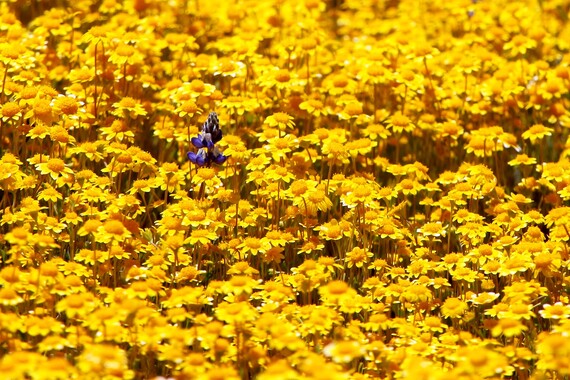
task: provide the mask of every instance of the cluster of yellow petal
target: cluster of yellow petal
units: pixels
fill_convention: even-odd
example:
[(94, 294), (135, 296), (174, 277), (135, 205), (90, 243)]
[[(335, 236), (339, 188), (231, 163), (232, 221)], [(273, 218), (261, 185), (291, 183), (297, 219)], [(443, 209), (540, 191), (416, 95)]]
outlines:
[(327, 379), (428, 378), (432, 379), (569, 378), (570, 366), (570, 2), (557, 0), (484, 1), (243, 0), (213, 1), (151, 0), (1, 1), (0, 7), (0, 377), (8, 379)]

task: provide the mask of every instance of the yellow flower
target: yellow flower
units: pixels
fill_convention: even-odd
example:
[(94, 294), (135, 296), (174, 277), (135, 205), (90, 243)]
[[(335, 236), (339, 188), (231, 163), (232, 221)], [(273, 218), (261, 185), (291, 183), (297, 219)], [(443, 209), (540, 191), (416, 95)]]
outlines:
[(132, 65), (140, 63), (144, 60), (144, 56), (133, 46), (122, 42), (120, 42), (113, 50), (109, 58), (109, 62), (111, 62), (117, 65), (122, 66), (126, 64)]
[(317, 211), (321, 211), (325, 212), (329, 210), (333, 205), (331, 199), (327, 195), (324, 186), (319, 185), (314, 188), (310, 189), (300, 197), (299, 201), (295, 201), (295, 205), (299, 206), (301, 210), (305, 210), (312, 216), (317, 214)]
[(512, 160), (507, 163), (511, 166), (528, 165), (533, 165), (537, 163), (537, 162), (536, 158), (527, 156), (526, 154), (519, 154)]
[(529, 328), (523, 324), (520, 320), (511, 318), (501, 318), (496, 326), (491, 329), (491, 334), (495, 337), (502, 335), (506, 337), (511, 337), (520, 335)]
[(503, 49), (506, 51), (510, 51), (510, 55), (514, 57), (520, 55), (526, 55), (527, 51), (536, 48), (536, 41), (526, 36), (519, 34), (517, 34), (508, 42), (504, 44)]
[(463, 266), (459, 266), (453, 270), (450, 270), (449, 272), (453, 279), (457, 281), (461, 281), (462, 280), (471, 283), (475, 282), (478, 278), (477, 276), (477, 272)]
[(530, 305), (523, 302), (519, 302), (510, 305), (509, 310), (498, 313), (498, 317), (502, 319), (504, 318), (511, 319), (519, 320), (523, 319), (526, 320), (530, 320), (536, 316), (532, 309), (535, 307), (532, 305)]
[(463, 316), (468, 309), (467, 303), (462, 300), (458, 298), (447, 298), (441, 307), (441, 312), (444, 317), (455, 318), (459, 318)]
[(80, 104), (76, 98), (68, 96), (58, 96), (53, 103), (53, 107), (56, 114), (60, 114), (71, 118), (76, 115), (79, 110)]
[(204, 246), (208, 244), (212, 241), (215, 241), (218, 237), (216, 233), (206, 229), (196, 229), (191, 232), (190, 237), (185, 240), (183, 244), (189, 244), (194, 245), (199, 243)]
[(263, 255), (263, 261), (267, 263), (271, 263), (280, 264), (281, 262), (285, 257), (283, 254), (284, 248), (278, 247), (272, 247), (266, 251)]
[(427, 316), (423, 322), (423, 325), (426, 330), (434, 332), (443, 332), (448, 326), (443, 323), (442, 322), (440, 318), (435, 316)]
[(323, 88), (328, 90), (329, 95), (340, 95), (344, 93), (352, 93), (356, 85), (356, 82), (348, 77), (345, 73), (333, 73), (326, 78), (323, 84)]
[(230, 77), (243, 76), (244, 71), (245, 67), (244, 63), (240, 61), (235, 61), (231, 59), (227, 58), (221, 58), (215, 66), (214, 71), (214, 75), (220, 75), (224, 77)]
[(363, 138), (361, 139), (354, 140), (347, 143), (346, 148), (351, 154), (354, 158), (355, 157), (360, 154), (360, 155), (365, 156), (369, 154), (372, 150), (372, 149), (378, 145), (377, 142), (371, 140), (367, 138)]
[(268, 144), (265, 145), (261, 148), (255, 150), (255, 153), (261, 154), (266, 153), (272, 157), (274, 161), (279, 162), (283, 159), (287, 158), (290, 153), (299, 146), (299, 141), (294, 135), (288, 134), (283, 137), (275, 137), (268, 140)]
[(543, 126), (542, 124), (535, 124), (525, 131), (522, 135), (523, 139), (530, 140), (531, 144), (536, 144), (540, 140), (547, 136), (551, 136), (554, 129)]
[(118, 102), (112, 104), (114, 109), (112, 112), (115, 116), (124, 118), (127, 117), (135, 120), (138, 116), (143, 116), (147, 115), (147, 111), (143, 107), (136, 99), (129, 97), (124, 97)]
[(570, 317), (570, 306), (566, 305), (561, 302), (556, 302), (554, 305), (546, 304), (543, 305), (543, 309), (538, 312), (543, 318), (550, 319), (566, 319)]
[(570, 340), (566, 333), (556, 333), (544, 332), (539, 335), (536, 350), (538, 357), (537, 368), (545, 373), (550, 372), (565, 376), (570, 373), (570, 363), (568, 359), (570, 356), (570, 349), (569, 351)]
[(51, 158), (44, 162), (40, 162), (35, 165), (37, 170), (43, 175), (49, 175), (52, 179), (57, 180), (60, 176), (65, 175), (73, 175), (73, 171), (71, 168), (67, 167), (65, 163), (62, 159), (58, 158)]
[(437, 126), (437, 130), (440, 138), (449, 138), (455, 141), (464, 133), (464, 129), (454, 121), (449, 121), (442, 123)]
[(362, 115), (363, 115), (364, 110), (363, 109), (363, 104), (360, 102), (356, 101), (352, 101), (347, 103), (344, 107), (341, 112), (337, 113), (337, 115), (339, 119), (344, 120), (355, 119)]
[(102, 225), (98, 228), (97, 233), (98, 241), (104, 243), (108, 243), (114, 241), (121, 242), (130, 237), (131, 237), (131, 233), (120, 220), (111, 219), (107, 221)]
[(374, 208), (376, 195), (375, 191), (377, 187), (375, 183), (371, 183), (365, 182), (359, 184), (355, 182), (353, 184), (353, 189), (346, 193), (341, 196), (341, 202), (345, 205), (350, 208), (355, 208), (358, 204), (362, 204), (367, 207)]
[(299, 106), (300, 109), (305, 111), (311, 115), (315, 117), (318, 117), (323, 116), (328, 114), (327, 110), (324, 105), (320, 100), (311, 98), (301, 103)]
[(324, 303), (329, 304), (334, 304), (336, 305), (340, 303), (344, 300), (355, 297), (357, 293), (354, 289), (349, 286), (346, 282), (338, 280), (334, 280), (325, 285), (319, 288), (319, 293), (322, 298)]
[(387, 127), (391, 130), (396, 133), (408, 132), (412, 132), (415, 128), (415, 126), (407, 116), (399, 112), (394, 114), (388, 119), (387, 123)]
[(346, 230), (344, 230), (342, 225), (336, 219), (332, 219), (331, 221), (323, 224), (315, 228), (316, 231), (319, 231), (319, 236), (326, 240), (339, 240), (345, 236), (348, 236)]
[(248, 323), (253, 321), (258, 317), (258, 312), (249, 303), (245, 302), (234, 302), (236, 303), (223, 302), (218, 305), (215, 310), (215, 314), (217, 318), (221, 321), (237, 327), (243, 326)]
[(499, 270), (499, 274), (502, 276), (507, 276), (515, 274), (519, 272), (523, 272), (527, 270), (532, 266), (532, 262), (531, 258), (526, 255), (522, 255), (513, 255), (505, 260), (502, 264)]
[(160, 281), (156, 279), (148, 279), (144, 280), (138, 281), (133, 282), (127, 290), (127, 295), (130, 297), (137, 297), (135, 298), (145, 299), (149, 297), (153, 297), (162, 296), (166, 294), (164, 290), (162, 290), (162, 285)]
[(414, 303), (431, 301), (433, 298), (433, 294), (426, 286), (419, 284), (413, 284), (413, 285), (406, 287), (400, 296), (400, 301), (410, 303)]
[(476, 294), (473, 293), (468, 301), (473, 303), (476, 305), (482, 305), (490, 303), (495, 301), (500, 295), (500, 294), (489, 292), (486, 293)]
[(372, 253), (365, 249), (356, 247), (346, 254), (345, 260), (348, 268), (352, 268), (354, 266), (361, 268), (367, 263), (369, 259), (373, 257), (373, 253)]
[(277, 112), (269, 116), (265, 119), (264, 123), (273, 128), (277, 127), (279, 130), (294, 129), (295, 125), (293, 117), (285, 113), (281, 112)]
[(3, 287), (0, 291), (0, 304), (6, 306), (14, 306), (24, 302), (24, 300), (13, 288)]
[(417, 232), (422, 234), (427, 237), (439, 237), (443, 235), (444, 236), (446, 235), (446, 231), (444, 226), (439, 222), (431, 222), (424, 224), (422, 227), (417, 230)]
[(101, 133), (105, 138), (108, 141), (116, 139), (117, 141), (121, 141), (125, 140), (130, 141), (135, 137), (134, 133), (130, 129), (127, 122), (121, 119), (117, 119), (112, 121), (110, 125), (100, 128)]
[(192, 183), (196, 185), (201, 185), (199, 184), (205, 183), (207, 187), (212, 188), (217, 188), (221, 186), (221, 181), (216, 174), (215, 169), (211, 168), (203, 167), (198, 169), (196, 173), (192, 178)]
[(95, 308), (97, 303), (95, 297), (90, 293), (82, 293), (78, 294), (72, 294), (67, 296), (60, 301), (56, 304), (55, 309), (57, 312), (66, 314), (68, 318), (84, 318)]
[(255, 256), (259, 253), (265, 253), (271, 247), (269, 243), (260, 239), (253, 237), (246, 237), (242, 243), (237, 246), (241, 253), (242, 257), (246, 257), (251, 254), (251, 255)]
[(14, 121), (18, 121), (22, 115), (21, 114), (21, 109), (19, 105), (17, 103), (13, 102), (5, 102), (0, 111), (1, 119), (4, 122)]
[(337, 165), (349, 163), (348, 159), (350, 156), (348, 149), (347, 151), (346, 143), (337, 140), (331, 139), (323, 144), (321, 149), (323, 154), (331, 163)]
[(271, 181), (282, 181), (286, 183), (290, 182), (296, 177), (285, 167), (276, 165), (272, 165), (265, 169), (265, 177)]
[(77, 358), (77, 365), (83, 377), (91, 376), (95, 374), (103, 378), (109, 378), (113, 377), (125, 379), (134, 379), (134, 371), (130, 370), (128, 366), (127, 353), (122, 349), (114, 345), (108, 344), (89, 344), (84, 347), (82, 352)]
[(289, 365), (285, 359), (280, 359), (270, 364), (258, 377), (259, 380), (272, 380), (278, 378), (286, 379), (284, 378), (292, 379), (296, 378), (300, 375)]
[(323, 352), (326, 356), (331, 358), (334, 362), (339, 363), (348, 363), (364, 355), (365, 353), (365, 348), (359, 343), (355, 341), (336, 341), (329, 344), (323, 348)]
[(224, 293), (236, 295), (238, 296), (243, 294), (250, 295), (259, 283), (254, 279), (249, 276), (237, 275), (233, 275), (229, 281), (226, 281), (222, 287), (222, 290)]
[(419, 182), (409, 179), (404, 179), (398, 183), (395, 187), (394, 190), (402, 192), (402, 194), (407, 195), (415, 195), (424, 188), (423, 187)]
[(196, 114), (201, 114), (201, 109), (197, 106), (195, 102), (191, 100), (186, 101), (176, 108), (175, 112), (177, 113), (179, 117), (191, 117), (195, 115)]
[(46, 187), (38, 194), (38, 199), (52, 202), (56, 202), (59, 200), (63, 199), (63, 195), (51, 186), (47, 184), (46, 183)]

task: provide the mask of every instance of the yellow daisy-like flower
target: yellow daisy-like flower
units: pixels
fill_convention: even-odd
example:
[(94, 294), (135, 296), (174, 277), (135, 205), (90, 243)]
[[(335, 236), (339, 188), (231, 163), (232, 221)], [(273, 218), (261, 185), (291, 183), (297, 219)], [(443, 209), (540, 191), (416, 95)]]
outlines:
[(393, 115), (388, 119), (387, 126), (389, 129), (396, 133), (409, 132), (413, 131), (415, 128), (415, 126), (407, 116), (402, 114), (398, 112)]
[(40, 174), (45, 175), (49, 175), (52, 179), (57, 180), (60, 176), (65, 175), (73, 175), (73, 170), (67, 166), (63, 160), (59, 158), (50, 158), (45, 162), (41, 162), (36, 164), (36, 169), (40, 171)]
[(554, 129), (543, 126), (542, 124), (536, 124), (532, 126), (522, 134), (523, 139), (530, 140), (531, 144), (536, 144), (540, 140), (547, 136), (551, 136)]
[(318, 117), (329, 114), (326, 108), (323, 103), (320, 100), (316, 99), (308, 99), (300, 104), (299, 107), (300, 109), (305, 111), (311, 115), (315, 117)]
[(252, 321), (256, 319), (258, 314), (257, 310), (248, 303), (246, 302), (223, 302), (217, 306), (214, 313), (215, 313), (216, 318), (230, 325), (236, 326), (238, 327), (243, 326), (247, 323)]
[(369, 125), (362, 131), (364, 135), (372, 140), (378, 140), (376, 139), (384, 140), (388, 139), (389, 136), (391, 136), (391, 132), (386, 129), (382, 124), (376, 124), (374, 123)]
[(205, 183), (208, 187), (212, 188), (216, 188), (221, 185), (221, 181), (217, 175), (215, 169), (211, 168), (204, 167), (200, 168), (192, 178), (192, 183), (196, 185), (201, 185), (199, 184)]
[(122, 119), (113, 120), (109, 126), (100, 128), (101, 133), (105, 138), (105, 140), (109, 141), (114, 139), (118, 141), (128, 140), (132, 140), (135, 136), (133, 131), (131, 131), (126, 121)]
[(266, 118), (264, 123), (273, 128), (277, 127), (277, 128), (281, 130), (292, 129), (296, 126), (293, 120), (295, 119), (286, 113), (282, 112), (278, 112), (271, 115)]
[(84, 317), (95, 308), (97, 302), (94, 296), (90, 293), (84, 293), (80, 294), (73, 294), (69, 295), (57, 303), (55, 309), (57, 312), (64, 313), (70, 318), (82, 318)]
[(333, 205), (331, 199), (327, 195), (325, 190), (322, 185), (315, 188), (309, 190), (301, 196), (299, 200), (295, 202), (296, 205), (305, 210), (311, 215), (316, 215), (318, 211), (326, 211), (330, 209)]
[(196, 229), (191, 232), (190, 237), (184, 240), (184, 244), (189, 244), (193, 245), (197, 244), (206, 245), (213, 241), (217, 239), (218, 237), (216, 233), (207, 229)]
[(447, 298), (441, 307), (441, 312), (444, 317), (455, 318), (461, 318), (468, 309), (467, 303), (462, 300), (458, 298)]
[(469, 300), (467, 301), (471, 302), (476, 305), (481, 305), (488, 304), (493, 302), (498, 298), (499, 298), (500, 294), (489, 292), (485, 293), (477, 294), (472, 294)]
[(354, 266), (358, 268), (361, 268), (367, 263), (369, 259), (373, 257), (373, 253), (363, 248), (356, 247), (346, 254), (345, 261), (347, 264), (348, 268), (352, 268)]
[(323, 353), (337, 363), (348, 363), (357, 358), (363, 356), (366, 352), (364, 346), (355, 341), (338, 341), (329, 344), (323, 348)]
[(239, 245), (237, 247), (242, 255), (242, 257), (247, 257), (247, 255), (251, 255), (256, 256), (260, 253), (264, 253), (272, 247), (267, 241), (254, 237), (248, 237), (243, 240), (243, 242)]
[(521, 334), (529, 328), (523, 324), (520, 320), (512, 318), (501, 318), (496, 326), (491, 329), (491, 334), (495, 337), (502, 335), (509, 337), (517, 336)]
[(546, 304), (543, 305), (543, 309), (538, 312), (543, 318), (550, 319), (566, 319), (570, 317), (570, 306), (566, 305), (561, 302), (556, 302), (554, 305)]
[(319, 288), (319, 293), (322, 297), (323, 301), (329, 304), (338, 304), (344, 299), (351, 298), (357, 295), (355, 290), (349, 286), (346, 282), (338, 280), (334, 280)]
[(13, 102), (6, 102), (2, 107), (0, 112), (1, 120), (4, 122), (14, 121), (18, 121), (22, 115), (20, 106), (17, 103)]
[(533, 49), (537, 47), (536, 41), (526, 36), (519, 34), (517, 34), (508, 42), (503, 46), (504, 51), (509, 51), (511, 56), (526, 55), (527, 51)]
[(9, 306), (14, 306), (24, 302), (24, 299), (20, 296), (18, 292), (12, 288), (8, 288), (6, 287), (1, 289), (0, 290), (0, 305)]
[(42, 190), (38, 195), (38, 199), (52, 202), (56, 202), (59, 200), (63, 199), (63, 195), (51, 186), (50, 185), (46, 185), (45, 189)]
[(113, 241), (122, 242), (127, 238), (131, 237), (131, 232), (125, 227), (124, 223), (119, 220), (112, 219), (107, 221), (102, 225), (98, 228), (97, 233), (98, 241), (104, 243), (108, 243)]
[(282, 181), (286, 183), (291, 182), (295, 177), (286, 167), (275, 165), (271, 165), (269, 168), (265, 169), (265, 177), (271, 181)]
[(439, 222), (430, 222), (425, 224), (416, 231), (427, 237), (436, 237), (445, 236), (446, 232), (446, 230), (444, 226)]
[(139, 116), (143, 116), (147, 115), (147, 112), (141, 104), (135, 99), (131, 97), (123, 97), (119, 102), (113, 103), (113, 109), (112, 114), (118, 117), (127, 117), (135, 119)]
[(519, 154), (512, 160), (507, 163), (511, 166), (528, 165), (533, 165), (537, 163), (537, 159), (534, 157), (529, 157), (528, 155), (524, 154)]
[(197, 106), (195, 102), (191, 100), (186, 101), (176, 108), (175, 112), (181, 117), (191, 117), (195, 115), (196, 114), (201, 114), (201, 109)]
[(141, 62), (144, 60), (144, 56), (133, 46), (128, 44), (123, 43), (119, 43), (113, 50), (109, 58), (109, 61), (117, 65), (122, 66), (126, 64), (133, 65)]
[(346, 143), (331, 139), (327, 141), (323, 144), (321, 149), (323, 154), (330, 162), (338, 165), (343, 164), (349, 163), (350, 154), (346, 146)]

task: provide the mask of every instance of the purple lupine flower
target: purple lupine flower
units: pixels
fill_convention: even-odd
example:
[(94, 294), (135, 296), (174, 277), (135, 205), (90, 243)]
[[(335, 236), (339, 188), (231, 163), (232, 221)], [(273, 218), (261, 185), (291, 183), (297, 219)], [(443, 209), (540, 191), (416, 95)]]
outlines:
[(193, 137), (191, 140), (192, 144), (197, 148), (205, 148), (212, 149), (214, 146), (214, 142), (212, 141), (211, 134), (202, 132), (200, 132), (200, 133), (197, 137)]
[(214, 145), (222, 139), (223, 134), (219, 126), (219, 120), (215, 112), (211, 112), (208, 117), (206, 121), (203, 125), (202, 129), (198, 136), (191, 139), (192, 144), (198, 149), (203, 148), (213, 149)]
[(205, 136), (209, 134), (211, 140), (214, 144), (220, 141), (222, 137), (222, 132), (219, 125), (219, 120), (217, 115), (215, 112), (211, 112), (208, 117), (202, 128), (202, 132)]
[(187, 155), (188, 159), (195, 164), (199, 166), (203, 166), (206, 164), (207, 158), (207, 151), (204, 149), (199, 149), (197, 153), (193, 152), (188, 152)]
[(187, 156), (189, 160), (199, 166), (210, 166), (212, 163), (221, 164), (227, 160), (228, 156), (223, 155), (215, 145), (215, 144), (221, 140), (223, 135), (219, 125), (219, 120), (215, 112), (211, 112), (203, 126), (201, 131), (198, 136), (191, 139), (191, 143), (198, 149), (198, 153), (188, 152)]
[(209, 153), (211, 156), (212, 161), (220, 165), (224, 163), (228, 158), (228, 156), (221, 153), (217, 147), (215, 145), (214, 149), (209, 152)]

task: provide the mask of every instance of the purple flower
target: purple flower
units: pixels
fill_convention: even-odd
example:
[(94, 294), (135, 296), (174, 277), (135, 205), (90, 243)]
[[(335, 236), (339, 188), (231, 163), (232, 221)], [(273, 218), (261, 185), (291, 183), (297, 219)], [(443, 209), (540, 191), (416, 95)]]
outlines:
[(199, 166), (203, 166), (206, 164), (207, 156), (207, 151), (204, 149), (199, 149), (198, 153), (192, 152), (188, 152), (187, 155), (188, 159), (195, 164)]
[(217, 115), (215, 112), (211, 112), (208, 117), (202, 128), (202, 135), (207, 136), (214, 144), (218, 142), (222, 139), (222, 132), (219, 125), (219, 120)]
[(215, 112), (211, 112), (203, 126), (201, 131), (198, 136), (192, 138), (191, 142), (193, 146), (199, 149), (197, 153), (189, 152), (187, 154), (189, 160), (199, 166), (210, 166), (212, 163), (221, 164), (227, 160), (228, 156), (223, 155), (215, 145), (215, 144), (221, 140), (223, 135), (219, 125), (219, 120)]
[(229, 158), (225, 155), (223, 155), (215, 146), (213, 150), (208, 150), (203, 148), (199, 149), (197, 153), (192, 152), (188, 152), (187, 156), (190, 161), (199, 166), (209, 166), (213, 163), (221, 165)]
[(205, 147), (209, 149), (213, 149), (214, 145), (221, 140), (223, 135), (221, 130), (219, 126), (219, 120), (215, 112), (211, 112), (202, 127), (202, 130), (197, 137), (192, 138), (191, 141), (194, 146), (199, 149)]
[(214, 146), (214, 142), (212, 141), (211, 134), (202, 132), (200, 132), (200, 133), (197, 137), (193, 137), (191, 140), (192, 144), (197, 148), (202, 148), (207, 147), (205, 148), (212, 149)]
[(214, 147), (214, 149), (208, 152), (211, 158), (211, 160), (217, 164), (223, 164), (228, 158), (228, 156), (222, 154), (217, 147)]

